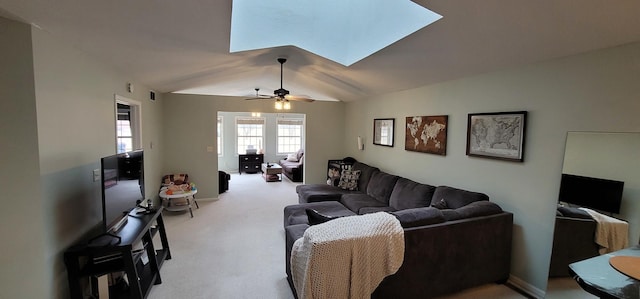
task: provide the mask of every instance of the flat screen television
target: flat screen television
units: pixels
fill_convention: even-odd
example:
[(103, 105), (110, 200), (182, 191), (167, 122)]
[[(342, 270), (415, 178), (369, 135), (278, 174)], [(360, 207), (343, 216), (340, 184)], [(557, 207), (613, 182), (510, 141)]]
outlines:
[(125, 224), (128, 218), (127, 215), (137, 206), (138, 202), (144, 200), (144, 162), (142, 149), (105, 157), (101, 159), (102, 206), (103, 228), (105, 233), (115, 233)]
[(624, 186), (624, 182), (599, 178), (588, 177), (568, 174), (562, 174), (561, 186), (560, 187), (559, 201), (597, 210), (612, 213), (619, 214)]

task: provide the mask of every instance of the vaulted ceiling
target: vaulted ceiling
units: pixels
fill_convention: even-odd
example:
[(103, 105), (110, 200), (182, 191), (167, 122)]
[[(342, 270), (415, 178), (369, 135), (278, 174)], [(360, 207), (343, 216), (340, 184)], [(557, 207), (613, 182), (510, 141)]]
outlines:
[[(284, 67), (284, 87), (293, 94), (306, 95), (318, 99), (350, 101), (473, 75), (624, 44), (640, 40), (640, 1), (636, 0), (482, 0), (414, 0), (418, 4), (443, 16), (440, 20), (347, 67), (296, 47), (286, 46), (233, 53), (229, 53), (232, 0), (155, 1), (145, 0), (80, 1), (68, 0), (0, 0), (0, 15), (31, 24), (113, 66), (121, 72), (159, 92), (172, 92), (184, 90), (200, 93), (245, 97), (254, 94), (254, 88), (261, 88), (261, 93), (271, 94), (280, 84), (280, 68), (276, 58), (281, 57), (289, 58)], [(277, 21), (274, 15), (254, 15), (265, 23)], [(403, 18), (396, 14), (387, 18)], [(334, 15), (318, 16), (332, 19)]]

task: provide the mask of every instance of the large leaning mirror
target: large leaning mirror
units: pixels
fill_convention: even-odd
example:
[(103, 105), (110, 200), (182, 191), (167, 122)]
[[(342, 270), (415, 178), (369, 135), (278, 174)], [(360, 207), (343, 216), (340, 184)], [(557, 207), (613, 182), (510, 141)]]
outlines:
[[(628, 246), (639, 244), (640, 238), (640, 133), (577, 132), (569, 132), (567, 136), (564, 160), (562, 170), (563, 174), (559, 199), (561, 198), (568, 180), (583, 179), (597, 179), (591, 184), (587, 184), (587, 193), (580, 198), (576, 198), (573, 202), (583, 203), (583, 205), (560, 202), (557, 212), (549, 275), (550, 279), (549, 289), (553, 288), (552, 280), (565, 278), (570, 279), (568, 272), (568, 264), (594, 256), (602, 253), (602, 247), (597, 245), (594, 240), (596, 222), (589, 218), (570, 214), (564, 207), (577, 208), (586, 205), (590, 210), (597, 206), (596, 210), (608, 216), (628, 222)], [(616, 188), (620, 188), (621, 196), (617, 194)], [(593, 198), (592, 194), (600, 194)], [(583, 182), (580, 186), (585, 186)], [(575, 287), (579, 289), (576, 283)]]

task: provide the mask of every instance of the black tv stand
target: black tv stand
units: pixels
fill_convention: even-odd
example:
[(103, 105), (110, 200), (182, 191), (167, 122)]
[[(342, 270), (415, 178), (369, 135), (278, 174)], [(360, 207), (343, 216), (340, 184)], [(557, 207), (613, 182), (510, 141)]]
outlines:
[(120, 244), (122, 239), (121, 237), (112, 233), (103, 233), (89, 240), (87, 246), (93, 247), (102, 246), (114, 246)]
[[(129, 284), (127, 288), (110, 288), (109, 298), (132, 298), (141, 299), (146, 298), (152, 286), (162, 282), (159, 271), (164, 261), (171, 259), (171, 255), (162, 218), (162, 206), (153, 213), (139, 214), (135, 216), (128, 215), (128, 221), (120, 230), (108, 238), (112, 240), (120, 237), (120, 242), (116, 244), (99, 242), (85, 242), (73, 246), (64, 252), (64, 259), (67, 268), (70, 292), (70, 298), (84, 299), (82, 280), (88, 279), (93, 298), (97, 297), (97, 278), (103, 275), (116, 272), (125, 272)], [(153, 239), (159, 233), (162, 248), (154, 248)], [(96, 237), (101, 238), (104, 234)]]

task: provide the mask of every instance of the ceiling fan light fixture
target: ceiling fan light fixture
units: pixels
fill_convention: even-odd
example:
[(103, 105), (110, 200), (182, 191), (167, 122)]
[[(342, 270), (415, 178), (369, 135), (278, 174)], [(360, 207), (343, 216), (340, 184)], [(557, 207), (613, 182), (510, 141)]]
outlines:
[(281, 110), (283, 109), (283, 105), (282, 101), (278, 98), (277, 100), (276, 98), (275, 105), (275, 109), (277, 110)]
[(291, 103), (287, 100), (285, 98), (283, 106), (284, 111), (285, 110), (290, 110), (291, 108)]

